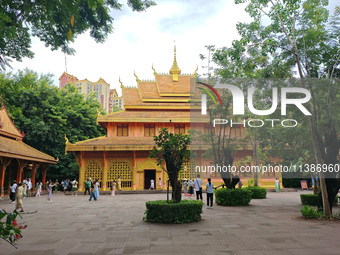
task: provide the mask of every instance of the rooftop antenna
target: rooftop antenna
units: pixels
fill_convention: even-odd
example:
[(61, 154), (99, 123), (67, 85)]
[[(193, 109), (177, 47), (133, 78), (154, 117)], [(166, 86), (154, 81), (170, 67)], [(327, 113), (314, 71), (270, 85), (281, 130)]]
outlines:
[(67, 74), (67, 62), (66, 53), (64, 51), (65, 61), (65, 71)]

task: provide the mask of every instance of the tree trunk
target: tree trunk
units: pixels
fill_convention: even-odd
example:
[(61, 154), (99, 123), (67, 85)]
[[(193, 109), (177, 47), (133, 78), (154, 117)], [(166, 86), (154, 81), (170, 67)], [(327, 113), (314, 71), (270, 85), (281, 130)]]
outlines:
[(168, 176), (170, 177), (170, 183), (172, 187), (172, 198), (174, 203), (178, 203), (181, 202), (181, 195), (182, 187), (182, 183), (178, 181), (178, 175), (173, 174), (173, 175)]

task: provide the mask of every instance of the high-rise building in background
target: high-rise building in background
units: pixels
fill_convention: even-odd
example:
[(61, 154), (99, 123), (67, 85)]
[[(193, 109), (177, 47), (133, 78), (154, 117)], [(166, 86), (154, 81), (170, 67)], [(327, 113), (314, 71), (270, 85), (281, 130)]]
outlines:
[(119, 97), (116, 89), (112, 89), (110, 90), (109, 103), (109, 110), (111, 113), (116, 106), (119, 110), (124, 110), (123, 99), (122, 97)]
[(110, 84), (108, 84), (105, 80), (101, 78), (96, 82), (92, 82), (86, 79), (82, 80), (78, 80), (78, 78), (65, 72), (64, 72), (59, 79), (59, 88), (63, 89), (65, 85), (69, 83), (75, 85), (80, 93), (85, 95), (89, 95), (91, 92), (95, 92), (97, 100), (99, 101), (103, 109), (108, 113), (111, 111), (109, 102), (110, 98)]

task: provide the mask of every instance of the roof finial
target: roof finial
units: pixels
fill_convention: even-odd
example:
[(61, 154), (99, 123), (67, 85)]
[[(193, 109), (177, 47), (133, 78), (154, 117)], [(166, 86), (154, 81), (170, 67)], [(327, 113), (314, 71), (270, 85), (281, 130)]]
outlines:
[(100, 112), (98, 108), (96, 108), (97, 114), (96, 124), (98, 125), (98, 117), (100, 116)]
[(134, 76), (136, 77), (136, 81), (137, 83), (140, 82), (140, 81), (137, 76), (135, 72), (135, 69), (134, 71)]
[(182, 73), (181, 72), (181, 71), (178, 66), (176, 58), (176, 45), (174, 45), (174, 61), (171, 69), (170, 70), (170, 74), (174, 75), (173, 76), (173, 81), (178, 81), (178, 74)]
[(65, 144), (68, 144), (69, 142), (68, 138), (67, 137), (65, 132)]
[(67, 155), (67, 147), (69, 143), (69, 141), (66, 135), (66, 132), (65, 134), (65, 155)]
[(152, 63), (152, 68), (154, 72), (155, 77), (157, 74), (157, 73), (154, 68)]
[(119, 81), (121, 85), (121, 89), (125, 88), (123, 84), (120, 79), (120, 75), (119, 77)]
[(197, 67), (194, 73), (194, 77), (196, 78), (197, 77), (198, 65), (197, 66)]

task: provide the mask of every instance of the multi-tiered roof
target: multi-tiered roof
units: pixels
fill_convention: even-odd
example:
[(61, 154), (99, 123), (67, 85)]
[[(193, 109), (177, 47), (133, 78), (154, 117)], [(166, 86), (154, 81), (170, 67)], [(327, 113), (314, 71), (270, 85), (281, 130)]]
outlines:
[(35, 149), (28, 145), (23, 142), (24, 134), (20, 132), (14, 124), (9, 116), (4, 104), (0, 110), (0, 157), (21, 159), (24, 160), (37, 162), (42, 163), (56, 164), (58, 162), (54, 158), (46, 154)]
[[(154, 76), (154, 80), (140, 80), (135, 73), (137, 87), (130, 87), (124, 86), (120, 79), (125, 110), (98, 117), (98, 123), (103, 126), (106, 130), (110, 123), (190, 123), (190, 88), (195, 79), (197, 68), (194, 74), (182, 74), (178, 66), (176, 58), (176, 47), (175, 50), (173, 64), (168, 74), (161, 73), (157, 73), (153, 66)], [(67, 144), (67, 151), (94, 150), (113, 150), (120, 148), (125, 150), (136, 149), (145, 149), (149, 150), (154, 144), (153, 137), (103, 137), (88, 140), (74, 144)]]

